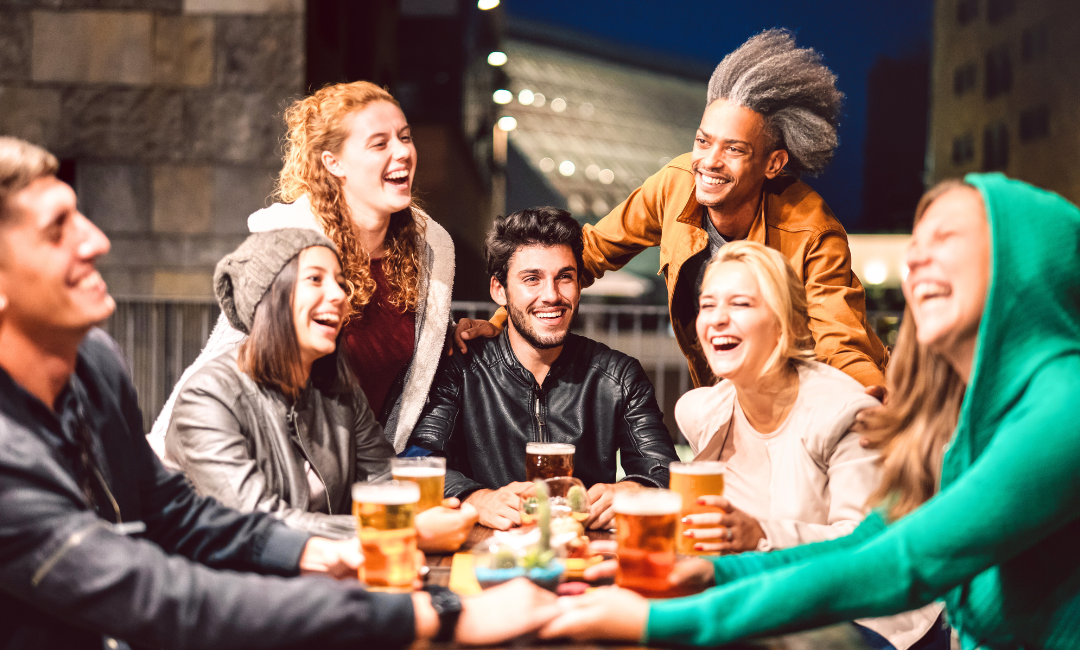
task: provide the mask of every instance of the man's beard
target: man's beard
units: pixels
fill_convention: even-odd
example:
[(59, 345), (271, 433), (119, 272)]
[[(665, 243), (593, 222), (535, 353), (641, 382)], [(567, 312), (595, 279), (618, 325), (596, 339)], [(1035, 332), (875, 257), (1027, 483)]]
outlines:
[[(569, 332), (569, 326), (562, 333), (543, 338), (541, 338), (531, 326), (528, 313), (518, 310), (508, 299), (507, 308), (509, 317), (517, 333), (534, 349), (541, 350), (556, 348), (563, 345)], [(548, 305), (547, 308), (565, 308), (572, 318), (573, 309), (564, 303), (553, 305)]]

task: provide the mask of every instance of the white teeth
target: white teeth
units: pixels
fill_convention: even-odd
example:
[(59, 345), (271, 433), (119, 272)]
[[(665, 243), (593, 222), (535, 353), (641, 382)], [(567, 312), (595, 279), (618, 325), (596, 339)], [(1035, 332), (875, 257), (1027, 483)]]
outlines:
[(536, 312), (535, 315), (539, 318), (553, 319), (561, 317), (562, 313), (560, 310), (556, 312)]
[(711, 185), (715, 185), (726, 184), (730, 182), (726, 179), (720, 178), (716, 178), (703, 175), (700, 175), (700, 178), (706, 183)]
[(715, 336), (710, 339), (710, 344), (714, 346), (731, 345), (737, 345), (741, 342), (737, 337), (729, 336)]
[(332, 327), (337, 325), (340, 321), (338, 314), (319, 314), (312, 316), (312, 320), (319, 324)]
[(387, 174), (385, 178), (389, 180), (397, 180), (407, 178), (409, 174), (408, 170), (400, 170)]
[(918, 283), (913, 287), (912, 292), (913, 298), (917, 301), (923, 301), (929, 299), (948, 296), (952, 293), (948, 286), (936, 282), (928, 281), (923, 281)]

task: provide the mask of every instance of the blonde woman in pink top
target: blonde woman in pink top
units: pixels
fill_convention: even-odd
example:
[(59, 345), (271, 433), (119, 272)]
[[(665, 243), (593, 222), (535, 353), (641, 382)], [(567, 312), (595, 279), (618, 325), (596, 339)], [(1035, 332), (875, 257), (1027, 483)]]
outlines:
[[(862, 448), (851, 428), (859, 411), (879, 404), (864, 392), (862, 385), (839, 370), (814, 360), (814, 340), (807, 312), (805, 288), (786, 259), (776, 251), (750, 241), (725, 244), (709, 264), (702, 281), (696, 327), (700, 343), (718, 384), (689, 391), (676, 405), (676, 421), (699, 460), (722, 460), (725, 464), (725, 495), (703, 498), (726, 513), (692, 515), (692, 524), (716, 524), (715, 528), (686, 530), (698, 550), (724, 553), (771, 550), (848, 535), (867, 514), (867, 500), (880, 481), (876, 452)], [(899, 616), (858, 622), (884, 637), (898, 650), (907, 649), (930, 631), (942, 608), (938, 604)]]

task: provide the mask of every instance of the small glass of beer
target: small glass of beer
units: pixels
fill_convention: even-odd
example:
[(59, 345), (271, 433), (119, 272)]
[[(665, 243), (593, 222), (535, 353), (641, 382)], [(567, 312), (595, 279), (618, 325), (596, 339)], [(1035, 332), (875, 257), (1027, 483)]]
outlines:
[(446, 459), (442, 457), (428, 456), (426, 457), (417, 457), (395, 458), (391, 459), (391, 468), (393, 480), (404, 481), (416, 483), (420, 488), (420, 499), (417, 506), (417, 513), (441, 505), (443, 499), (446, 469)]
[(572, 476), (575, 448), (574, 444), (532, 442), (528, 442), (526, 448), (526, 480), (531, 482), (537, 479), (544, 480), (557, 477)]
[(707, 495), (723, 495), (725, 463), (717, 461), (696, 461), (688, 463), (674, 462), (669, 464), (670, 480), (670, 489), (682, 496), (683, 507), (680, 514), (680, 521), (678, 533), (678, 552), (684, 554), (702, 554), (693, 548), (697, 540), (685, 536), (684, 531), (696, 528), (715, 528), (715, 525), (702, 525), (696, 526), (682, 523), (681, 518), (691, 514), (724, 512), (719, 508), (697, 504), (697, 498)]
[(388, 481), (380, 483), (356, 483), (352, 487), (353, 509), (365, 562), (359, 571), (359, 578), (374, 590), (404, 593), (412, 591), (417, 574), (416, 557), (417, 546), (414, 519), (421, 488), (413, 482)]
[(617, 559), (616, 584), (634, 591), (646, 597), (661, 597), (672, 588), (667, 579), (676, 562), (676, 537), (683, 498), (675, 491), (656, 489), (640, 490), (615, 492), (613, 504), (617, 525)]

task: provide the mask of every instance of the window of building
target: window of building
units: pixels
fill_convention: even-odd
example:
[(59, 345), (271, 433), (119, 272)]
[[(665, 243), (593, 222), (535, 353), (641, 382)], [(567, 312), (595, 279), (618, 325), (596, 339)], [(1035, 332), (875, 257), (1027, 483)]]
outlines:
[(1022, 35), (1022, 60), (1025, 62), (1030, 62), (1041, 58), (1046, 55), (1048, 48), (1048, 28), (1046, 24), (1034, 26), (1025, 30)]
[(987, 51), (985, 58), (985, 96), (989, 99), (1008, 92), (1012, 85), (1012, 73), (1011, 62), (1007, 45), (1003, 45)]
[(1050, 113), (1048, 105), (1042, 105), (1022, 112), (1020, 113), (1019, 136), (1021, 141), (1028, 141), (1040, 139), (1048, 136), (1050, 128)]
[(977, 67), (975, 63), (968, 63), (957, 68), (954, 73), (954, 91), (956, 95), (962, 95), (975, 89), (977, 80)]
[(983, 171), (1004, 171), (1008, 165), (1009, 149), (1009, 139), (1007, 126), (1002, 122), (988, 127), (984, 130), (983, 139)]
[(952, 157), (953, 165), (959, 167), (967, 164), (974, 160), (974, 136), (970, 132), (953, 138)]
[(995, 24), (1012, 14), (1015, 8), (1015, 0), (987, 0), (987, 19), (990, 24)]
[(978, 0), (959, 0), (957, 6), (957, 22), (961, 25), (966, 25), (975, 19), (978, 14)]

